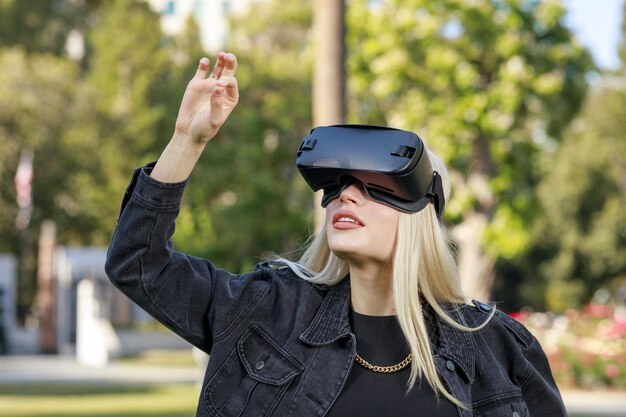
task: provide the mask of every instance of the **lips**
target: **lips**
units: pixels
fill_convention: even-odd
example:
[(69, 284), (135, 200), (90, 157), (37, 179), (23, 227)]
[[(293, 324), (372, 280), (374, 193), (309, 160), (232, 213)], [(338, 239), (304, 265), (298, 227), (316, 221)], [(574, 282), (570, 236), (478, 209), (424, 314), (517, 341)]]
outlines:
[(364, 226), (363, 222), (352, 212), (347, 210), (341, 210), (334, 214), (332, 221), (333, 227), (338, 228), (344, 229), (360, 227)]

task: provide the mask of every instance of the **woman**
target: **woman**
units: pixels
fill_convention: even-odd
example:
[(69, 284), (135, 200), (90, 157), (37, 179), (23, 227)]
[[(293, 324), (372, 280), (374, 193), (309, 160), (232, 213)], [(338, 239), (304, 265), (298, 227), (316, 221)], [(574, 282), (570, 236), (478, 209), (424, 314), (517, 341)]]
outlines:
[[(358, 180), (345, 183), (326, 198), (326, 223), (297, 263), (281, 260), (259, 264), (253, 272), (237, 275), (219, 269), (209, 262), (174, 251), (170, 240), (187, 179), (209, 140), (213, 138), (238, 102), (235, 55), (219, 53), (214, 67), (204, 57), (183, 98), (172, 139), (156, 164), (137, 169), (127, 190), (105, 268), (113, 283), (144, 309), (195, 346), (211, 354), (197, 410), (197, 416), (474, 416), (507, 417), (567, 416), (544, 354), (536, 340), (522, 325), (482, 303), (466, 304), (438, 215), (443, 210), (444, 202), (433, 200), (412, 214), (380, 199)], [(449, 184), (443, 164), (430, 152), (433, 168), (441, 177), (447, 198)]]

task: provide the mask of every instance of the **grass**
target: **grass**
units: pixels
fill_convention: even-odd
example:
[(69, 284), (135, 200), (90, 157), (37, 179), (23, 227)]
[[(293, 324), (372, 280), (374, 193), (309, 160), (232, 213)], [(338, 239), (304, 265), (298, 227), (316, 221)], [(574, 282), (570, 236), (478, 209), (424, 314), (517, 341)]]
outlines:
[(119, 358), (115, 362), (126, 365), (162, 366), (168, 366), (187, 367), (194, 368), (198, 366), (193, 356), (191, 349), (171, 350), (161, 350), (153, 349), (142, 352), (135, 356)]
[(114, 417), (194, 417), (198, 398), (198, 388), (192, 384), (174, 384), (149, 386), (127, 385), (0, 385), (0, 414), (5, 417), (85, 417), (89, 416)]

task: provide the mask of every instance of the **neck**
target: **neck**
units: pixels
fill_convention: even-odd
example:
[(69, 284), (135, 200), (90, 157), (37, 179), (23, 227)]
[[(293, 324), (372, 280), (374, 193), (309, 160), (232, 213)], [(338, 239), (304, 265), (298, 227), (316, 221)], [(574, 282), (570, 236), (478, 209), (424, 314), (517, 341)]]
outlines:
[(381, 316), (396, 315), (393, 299), (392, 268), (390, 264), (378, 265), (362, 266), (350, 265), (350, 275), (351, 297), (352, 308), (355, 312), (366, 315)]

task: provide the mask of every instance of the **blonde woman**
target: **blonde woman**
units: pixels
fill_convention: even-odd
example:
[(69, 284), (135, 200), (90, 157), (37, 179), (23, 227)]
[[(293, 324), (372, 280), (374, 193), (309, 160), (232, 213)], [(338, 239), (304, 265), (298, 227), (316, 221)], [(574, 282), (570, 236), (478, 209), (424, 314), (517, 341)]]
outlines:
[[(440, 220), (449, 194), (449, 183), (444, 165), (411, 133), (382, 128), (345, 126), (316, 129), (298, 151), (298, 167), (312, 188), (323, 188), (326, 223), (296, 263), (282, 259), (259, 264), (255, 270), (239, 276), (220, 269), (208, 261), (174, 251), (170, 239), (188, 177), (208, 142), (213, 138), (238, 102), (237, 61), (233, 54), (219, 53), (214, 67), (204, 57), (183, 98), (172, 139), (156, 163), (137, 169), (127, 190), (105, 268), (113, 283), (144, 309), (190, 343), (211, 355), (197, 409), (197, 416), (360, 416), (427, 416), (540, 417), (567, 416), (544, 354), (536, 340), (523, 326), (488, 305), (478, 302), (468, 303), (461, 290), (456, 267)], [(369, 148), (352, 141), (351, 135), (369, 140), (372, 146), (386, 146), (393, 140), (412, 140), (411, 144), (398, 146), (386, 160), (374, 158), (373, 169), (366, 169)], [(324, 137), (338, 134), (354, 149), (345, 159), (320, 155), (332, 148)], [(393, 165), (406, 158), (408, 174), (399, 176)], [(311, 164), (305, 160), (314, 154), (319, 157)]]

